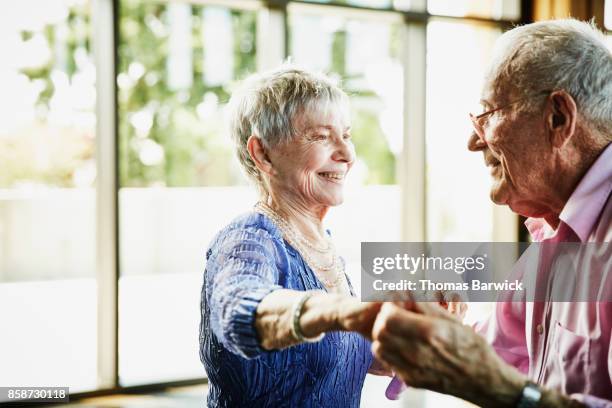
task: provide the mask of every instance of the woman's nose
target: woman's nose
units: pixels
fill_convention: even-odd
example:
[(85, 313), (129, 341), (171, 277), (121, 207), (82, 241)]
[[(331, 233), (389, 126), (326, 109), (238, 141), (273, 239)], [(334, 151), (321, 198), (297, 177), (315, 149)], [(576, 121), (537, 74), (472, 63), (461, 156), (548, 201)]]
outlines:
[(335, 144), (336, 148), (332, 156), (333, 160), (351, 163), (355, 160), (355, 152), (353, 143), (349, 140), (342, 139)]

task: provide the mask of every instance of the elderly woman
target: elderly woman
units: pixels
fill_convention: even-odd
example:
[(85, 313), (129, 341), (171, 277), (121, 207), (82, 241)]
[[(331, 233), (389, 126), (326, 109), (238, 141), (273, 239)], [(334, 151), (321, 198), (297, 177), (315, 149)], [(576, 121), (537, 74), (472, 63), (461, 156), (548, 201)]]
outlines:
[(259, 187), (260, 199), (252, 211), (237, 218), (217, 234), (208, 250), (202, 297), (202, 318), (200, 338), (200, 356), (209, 377), (208, 405), (215, 407), (259, 406), (271, 407), (358, 407), (364, 379), (373, 362), (369, 341), (357, 333), (369, 337), (380, 304), (362, 304), (354, 298), (355, 294), (329, 234), (323, 226), (323, 220), (330, 207), (342, 204), (344, 182), (355, 158), (350, 132), (347, 96), (326, 77), (294, 68), (285, 67), (271, 73), (252, 77), (245, 82), (243, 90), (233, 95), (231, 126), (241, 164)]

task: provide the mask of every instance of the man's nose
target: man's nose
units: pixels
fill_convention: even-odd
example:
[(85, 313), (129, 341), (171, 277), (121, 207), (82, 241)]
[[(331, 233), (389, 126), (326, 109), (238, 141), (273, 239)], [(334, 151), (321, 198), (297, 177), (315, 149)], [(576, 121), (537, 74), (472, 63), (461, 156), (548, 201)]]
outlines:
[(477, 135), (475, 131), (469, 136), (467, 147), (469, 151), (475, 152), (484, 150), (487, 146), (485, 141), (484, 141)]

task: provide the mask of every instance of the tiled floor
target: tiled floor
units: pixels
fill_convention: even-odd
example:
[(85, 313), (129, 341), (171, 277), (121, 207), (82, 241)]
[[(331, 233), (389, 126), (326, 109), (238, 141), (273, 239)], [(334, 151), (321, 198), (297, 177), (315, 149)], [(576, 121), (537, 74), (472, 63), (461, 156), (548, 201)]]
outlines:
[(201, 408), (205, 406), (207, 387), (205, 384), (201, 385), (185, 386), (167, 389), (162, 392), (146, 394), (121, 394), (109, 396), (89, 398), (77, 401), (67, 404), (54, 406), (54, 408), (197, 408)]

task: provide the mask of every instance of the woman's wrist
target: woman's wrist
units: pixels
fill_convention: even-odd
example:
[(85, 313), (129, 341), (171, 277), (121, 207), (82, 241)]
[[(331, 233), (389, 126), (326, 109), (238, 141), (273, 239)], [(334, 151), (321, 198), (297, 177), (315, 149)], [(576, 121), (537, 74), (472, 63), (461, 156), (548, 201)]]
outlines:
[(340, 324), (338, 316), (338, 308), (341, 307), (341, 303), (343, 296), (335, 294), (329, 294), (324, 292), (316, 293), (309, 297), (303, 305), (299, 323), (303, 335), (308, 338), (315, 337), (326, 332), (340, 330)]
[(291, 331), (293, 338), (299, 342), (317, 342), (323, 339), (326, 333), (322, 332), (315, 336), (308, 336), (303, 333), (300, 320), (301, 318), (305, 303), (313, 296), (313, 292), (307, 291), (301, 294), (294, 302), (291, 312)]

